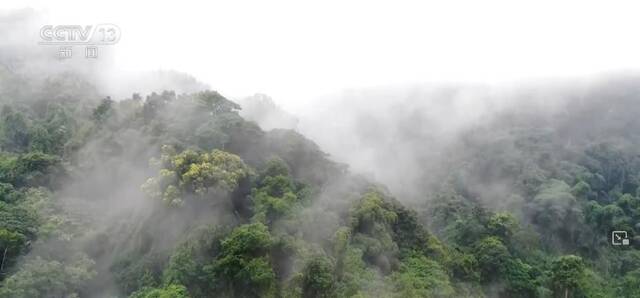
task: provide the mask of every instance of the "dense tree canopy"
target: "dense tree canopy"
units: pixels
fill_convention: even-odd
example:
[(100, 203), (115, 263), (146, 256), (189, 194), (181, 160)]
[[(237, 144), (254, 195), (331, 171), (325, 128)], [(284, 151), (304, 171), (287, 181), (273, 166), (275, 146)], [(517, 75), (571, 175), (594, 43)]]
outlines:
[[(26, 91), (25, 82), (7, 73), (0, 76), (0, 87), (10, 81), (18, 87), (0, 92), (0, 297), (133, 297), (137, 298), (224, 297), (639, 297), (640, 257), (638, 236), (640, 215), (640, 129), (638, 104), (627, 97), (587, 98), (556, 115), (511, 109), (452, 138), (450, 152), (438, 173), (422, 173), (435, 183), (416, 184), (421, 200), (409, 201), (395, 197), (385, 186), (349, 172), (345, 166), (331, 161), (316, 144), (295, 131), (279, 129), (264, 131), (238, 114), (241, 107), (213, 90), (184, 95), (169, 91), (122, 99), (101, 98), (91, 86), (77, 77), (51, 78), (41, 83), (40, 92)], [(627, 230), (632, 241), (629, 247), (611, 247), (607, 238), (611, 230)], [(610, 112), (601, 118), (593, 116), (605, 106)]]

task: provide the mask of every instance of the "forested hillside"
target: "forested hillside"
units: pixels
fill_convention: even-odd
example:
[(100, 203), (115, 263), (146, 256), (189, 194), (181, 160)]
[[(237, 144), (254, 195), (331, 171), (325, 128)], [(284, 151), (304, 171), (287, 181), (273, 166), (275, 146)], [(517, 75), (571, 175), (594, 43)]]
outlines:
[[(213, 91), (179, 95), (171, 91), (113, 99), (98, 93), (90, 83), (70, 73), (36, 81), (2, 69), (0, 76), (0, 279), (0, 297), (480, 297), (640, 297), (640, 239), (632, 239), (629, 247), (611, 247), (608, 237), (611, 230), (626, 230), (634, 236), (640, 219), (640, 105), (637, 81), (617, 79), (586, 95), (564, 94), (567, 105), (548, 115), (537, 109), (505, 109), (480, 125), (467, 127), (443, 149), (447, 154), (434, 174), (425, 169), (418, 199), (397, 197), (383, 185), (349, 171), (348, 166), (335, 162), (314, 143), (295, 131), (280, 129), (266, 131), (239, 116), (240, 106)], [(397, 138), (422, 138), (412, 134)], [(429, 153), (429, 146), (415, 149)]]

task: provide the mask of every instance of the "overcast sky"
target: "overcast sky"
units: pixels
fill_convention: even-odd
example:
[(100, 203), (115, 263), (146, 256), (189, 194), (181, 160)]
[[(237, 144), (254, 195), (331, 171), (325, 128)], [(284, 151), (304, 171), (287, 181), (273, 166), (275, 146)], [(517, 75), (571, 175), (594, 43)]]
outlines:
[(29, 1), (2, 0), (0, 7), (8, 9), (31, 7), (41, 10), (53, 24), (89, 25), (103, 23), (114, 23), (122, 29), (122, 38), (115, 47), (117, 68), (129, 71), (157, 69), (174, 69), (190, 73), (228, 96), (242, 96), (259, 92), (268, 94), (287, 109), (294, 111), (303, 108), (306, 101), (317, 96), (347, 88), (441, 81), (500, 82), (532, 78), (582, 75), (608, 71), (640, 68), (640, 3), (632, 1), (532, 1), (526, 4), (518, 1), (348, 1), (187, 1), (91, 1), (81, 0)]

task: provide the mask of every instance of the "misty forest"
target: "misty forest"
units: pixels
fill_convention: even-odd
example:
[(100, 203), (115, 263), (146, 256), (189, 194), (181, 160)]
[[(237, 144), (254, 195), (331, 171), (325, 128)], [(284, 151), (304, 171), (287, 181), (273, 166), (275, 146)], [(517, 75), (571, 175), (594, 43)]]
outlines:
[[(344, 163), (335, 161), (315, 143), (294, 129), (261, 129), (258, 122), (268, 116), (283, 114), (265, 95), (243, 101), (247, 115), (240, 105), (211, 90), (179, 94), (168, 91), (115, 99), (99, 93), (91, 83), (72, 73), (35, 80), (3, 68), (0, 79), (0, 211), (1, 297), (594, 297), (640, 297), (640, 252), (636, 238), (626, 247), (610, 246), (610, 230), (638, 231), (640, 215), (640, 79), (623, 76), (582, 84), (538, 87), (499, 93), (485, 92), (475, 100), (489, 100), (493, 96), (509, 99), (510, 105), (493, 105), (492, 112), (464, 125), (444, 124), (435, 117), (456, 119), (455, 96), (475, 88), (441, 86), (428, 93), (411, 93), (408, 98), (422, 98), (422, 105), (407, 102), (375, 114), (360, 110), (350, 134), (352, 141), (379, 149), (372, 160), (385, 175), (359, 174)], [(315, 123), (327, 138), (345, 138), (327, 122)], [(358, 107), (340, 106), (346, 115)], [(422, 112), (440, 106), (437, 113)]]
[[(623, 74), (499, 86), (441, 84), (344, 91), (307, 116), (289, 114), (266, 95), (229, 99), (186, 74), (170, 71), (121, 83), (134, 91), (123, 96), (105, 91), (92, 76), (76, 71), (48, 72), (0, 64), (0, 298), (73, 297), (192, 298), (218, 297), (640, 297), (640, 75)], [(627, 231), (629, 245), (613, 246), (611, 231)]]

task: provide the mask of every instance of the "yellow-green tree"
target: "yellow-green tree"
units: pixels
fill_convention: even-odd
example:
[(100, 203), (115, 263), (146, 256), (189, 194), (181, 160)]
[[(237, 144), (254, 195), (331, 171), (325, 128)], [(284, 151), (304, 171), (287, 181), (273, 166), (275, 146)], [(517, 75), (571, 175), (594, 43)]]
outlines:
[(225, 194), (229, 193), (238, 187), (239, 183), (250, 176), (251, 170), (242, 160), (239, 156), (220, 150), (214, 150), (210, 152), (198, 152), (190, 149), (177, 154), (171, 146), (163, 146), (160, 159), (154, 161), (160, 168), (157, 175), (148, 179), (142, 187), (144, 192), (150, 197), (162, 200), (169, 205), (178, 206), (183, 204), (187, 197), (208, 198), (220, 193)]

